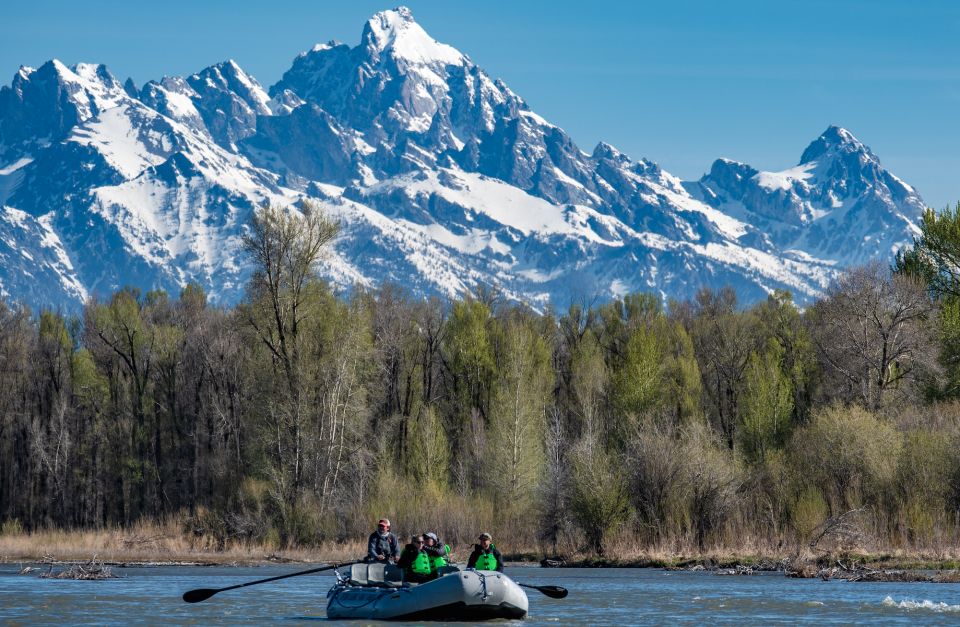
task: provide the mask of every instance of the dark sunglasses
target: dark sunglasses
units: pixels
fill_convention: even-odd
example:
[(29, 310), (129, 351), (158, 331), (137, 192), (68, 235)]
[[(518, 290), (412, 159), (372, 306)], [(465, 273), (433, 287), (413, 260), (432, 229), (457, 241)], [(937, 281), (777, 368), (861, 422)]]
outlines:
[(388, 529), (390, 528), (390, 525), (378, 524), (378, 526), (379, 528)]

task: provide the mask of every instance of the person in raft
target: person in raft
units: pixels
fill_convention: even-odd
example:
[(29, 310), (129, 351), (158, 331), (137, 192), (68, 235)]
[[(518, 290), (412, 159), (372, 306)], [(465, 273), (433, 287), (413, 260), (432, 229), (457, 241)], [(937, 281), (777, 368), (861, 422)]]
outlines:
[(378, 521), (378, 529), (370, 535), (368, 541), (368, 553), (364, 561), (368, 563), (392, 563), (396, 561), (399, 555), (399, 545), (396, 536), (390, 531), (391, 525), (389, 519), (383, 518)]
[(479, 538), (479, 544), (474, 545), (474, 549), (469, 558), (467, 564), (467, 568), (473, 568), (477, 570), (487, 570), (503, 572), (503, 562), (502, 555), (492, 542), (492, 536), (485, 532), (480, 534)]
[(436, 578), (436, 573), (431, 573), (430, 558), (428, 554), (424, 549), (424, 540), (422, 536), (415, 535), (411, 538), (411, 542), (405, 546), (396, 565), (403, 570), (404, 581), (414, 583), (423, 583)]
[(450, 553), (450, 547), (440, 542), (436, 533), (432, 532), (423, 534), (424, 542), (424, 551), (430, 556), (431, 573), (435, 576), (437, 576), (438, 569), (448, 564), (447, 557)]

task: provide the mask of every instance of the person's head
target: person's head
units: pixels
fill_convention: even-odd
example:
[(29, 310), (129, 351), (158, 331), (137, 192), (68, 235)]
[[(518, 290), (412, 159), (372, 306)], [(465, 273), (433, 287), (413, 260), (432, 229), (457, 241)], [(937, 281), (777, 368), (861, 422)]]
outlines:
[(435, 546), (438, 542), (438, 538), (437, 534), (432, 532), (424, 533), (423, 537), (425, 545), (430, 547)]
[(424, 544), (424, 538), (420, 535), (413, 535), (411, 538), (411, 543), (414, 547), (418, 548), (422, 548)]
[(391, 528), (391, 524), (389, 520), (390, 519), (382, 518), (378, 521), (378, 532), (382, 534), (388, 533)]
[(480, 545), (485, 549), (489, 548), (491, 544), (492, 540), (491, 534), (484, 532), (479, 535)]

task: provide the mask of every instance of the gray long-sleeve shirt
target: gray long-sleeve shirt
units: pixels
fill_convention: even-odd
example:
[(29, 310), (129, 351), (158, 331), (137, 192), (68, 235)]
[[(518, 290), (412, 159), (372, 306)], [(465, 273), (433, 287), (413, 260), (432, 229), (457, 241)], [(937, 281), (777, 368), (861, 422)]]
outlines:
[[(366, 560), (368, 562), (395, 561), (400, 553), (398, 542), (394, 534), (388, 532), (384, 538), (376, 531), (370, 535), (368, 542), (368, 554)], [(378, 555), (382, 555), (384, 559), (379, 558)]]

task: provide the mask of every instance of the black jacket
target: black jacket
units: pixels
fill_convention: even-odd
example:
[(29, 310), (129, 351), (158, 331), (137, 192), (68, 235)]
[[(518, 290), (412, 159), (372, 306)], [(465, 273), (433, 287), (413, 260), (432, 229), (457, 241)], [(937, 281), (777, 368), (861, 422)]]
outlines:
[(404, 548), (397, 563), (397, 566), (405, 570), (409, 570), (418, 555), (422, 550), (418, 546), (411, 544), (407, 544)]
[(403, 570), (403, 577), (405, 582), (420, 583), (424, 583), (432, 580), (437, 577), (436, 573), (429, 573), (431, 574), (413, 572), (412, 565), (421, 553), (427, 556), (427, 553), (417, 546), (412, 544), (406, 544), (396, 565)]
[[(390, 562), (391, 558), (396, 559), (400, 554), (398, 542), (394, 534), (388, 532), (385, 538), (380, 536), (378, 532), (374, 532), (369, 536), (368, 543), (368, 554), (365, 560), (367, 562)], [(382, 560), (377, 557), (378, 553), (386, 558)]]
[(502, 556), (498, 549), (492, 544), (489, 549), (485, 551), (480, 544), (476, 544), (471, 554), (468, 559), (467, 568), (474, 568), (480, 556), (486, 554), (491, 554), (496, 558), (497, 562), (496, 571), (501, 572), (503, 571), (503, 561)]

